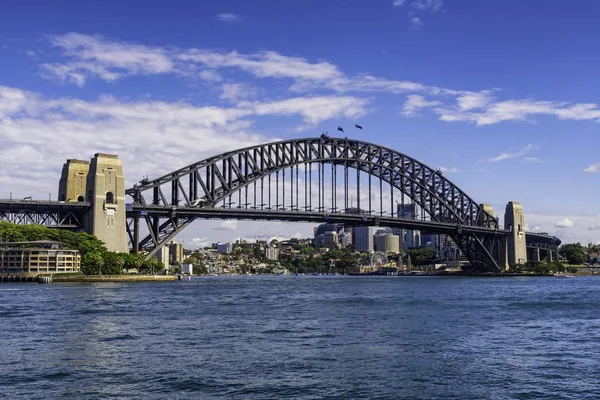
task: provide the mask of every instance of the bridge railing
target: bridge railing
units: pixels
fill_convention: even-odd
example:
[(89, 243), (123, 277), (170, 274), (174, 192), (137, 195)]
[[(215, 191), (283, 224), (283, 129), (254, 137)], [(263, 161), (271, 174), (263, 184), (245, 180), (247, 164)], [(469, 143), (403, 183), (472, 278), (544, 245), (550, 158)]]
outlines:
[(52, 200), (41, 200), (19, 199), (0, 199), (0, 203), (4, 204), (27, 205), (58, 205), (79, 206), (77, 205), (85, 206), (89, 206), (92, 204), (89, 202), (71, 202)]

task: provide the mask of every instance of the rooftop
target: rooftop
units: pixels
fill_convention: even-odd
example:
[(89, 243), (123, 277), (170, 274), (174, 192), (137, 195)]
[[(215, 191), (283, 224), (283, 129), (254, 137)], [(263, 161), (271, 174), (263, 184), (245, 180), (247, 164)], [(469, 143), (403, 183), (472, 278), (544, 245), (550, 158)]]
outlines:
[(40, 240), (38, 241), (33, 241), (11, 242), (0, 242), (0, 248), (13, 248), (15, 247), (22, 248), (26, 247), (31, 248), (61, 248), (66, 245), (62, 242), (58, 241), (46, 240)]

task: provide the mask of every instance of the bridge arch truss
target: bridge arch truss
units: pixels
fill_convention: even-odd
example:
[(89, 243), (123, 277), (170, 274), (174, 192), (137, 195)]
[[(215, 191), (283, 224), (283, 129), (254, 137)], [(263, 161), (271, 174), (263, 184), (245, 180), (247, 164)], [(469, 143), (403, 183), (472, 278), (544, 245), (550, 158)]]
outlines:
[[(211, 211), (213, 216), (227, 218), (227, 211), (236, 210), (252, 219), (276, 219), (285, 211), (295, 214), (294, 220), (313, 221), (314, 215), (321, 215), (326, 220), (328, 215), (361, 215), (370, 217), (403, 218), (396, 204), (404, 204), (405, 197), (419, 205), (423, 215), (417, 217), (433, 223), (456, 226), (451, 237), (476, 269), (498, 270), (499, 238), (504, 234), (498, 228), (498, 221), (462, 190), (440, 172), (396, 150), (363, 141), (323, 136), (315, 138), (293, 139), (249, 147), (208, 158), (153, 180), (146, 179), (125, 192), (134, 200), (128, 212), (128, 233), (133, 251), (146, 250), (150, 256), (205, 212)], [(147, 229), (147, 235), (140, 237), (140, 227), (143, 223)]]

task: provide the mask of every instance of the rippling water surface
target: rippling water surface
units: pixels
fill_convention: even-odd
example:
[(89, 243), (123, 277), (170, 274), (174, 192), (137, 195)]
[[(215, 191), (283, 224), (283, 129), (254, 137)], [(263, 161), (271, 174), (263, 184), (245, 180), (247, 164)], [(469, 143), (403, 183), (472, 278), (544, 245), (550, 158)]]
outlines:
[(536, 278), (328, 277), (250, 277), (199, 277), (190, 282), (74, 284), (0, 284), (0, 397), (33, 399), (66, 398), (212, 399), (217, 398), (272, 399), (291, 398), (376, 399), (598, 399), (600, 395), (600, 277), (579, 277), (574, 279)]

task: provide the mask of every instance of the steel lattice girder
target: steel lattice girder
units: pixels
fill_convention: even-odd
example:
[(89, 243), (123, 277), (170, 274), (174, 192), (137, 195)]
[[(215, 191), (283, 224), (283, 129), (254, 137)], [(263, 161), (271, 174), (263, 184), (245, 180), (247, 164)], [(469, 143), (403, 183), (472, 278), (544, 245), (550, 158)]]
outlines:
[(82, 216), (73, 212), (47, 211), (17, 210), (2, 210), (0, 213), (0, 221), (4, 221), (16, 224), (31, 224), (69, 228), (78, 228), (82, 227)]
[[(187, 205), (200, 198), (214, 204), (252, 182), (280, 170), (294, 166), (309, 163), (348, 163), (349, 167), (361, 170), (383, 179), (402, 191), (416, 202), (435, 220), (450, 222), (457, 222), (467, 225), (490, 226), (496, 222), (495, 218), (483, 210), (481, 206), (439, 172), (399, 152), (366, 142), (346, 139), (323, 138), (299, 139), (256, 146), (227, 153), (201, 161), (159, 178), (127, 190), (127, 194), (138, 200), (143, 193), (156, 188), (158, 193), (152, 203), (167, 206), (174, 205), (173, 200), (180, 200), (175, 193), (181, 193)], [(198, 182), (198, 193), (190, 193), (180, 181), (187, 177)], [(170, 182), (177, 191), (173, 191), (170, 202), (160, 186)], [(207, 174), (208, 180), (202, 177)]]
[[(267, 176), (294, 166), (313, 164), (335, 164), (358, 170), (381, 179), (408, 196), (426, 212), (433, 221), (464, 225), (497, 228), (497, 220), (440, 172), (408, 156), (394, 150), (367, 142), (338, 138), (321, 137), (291, 140), (260, 145), (225, 153), (193, 164), (154, 180), (143, 182), (126, 191), (138, 206), (147, 204), (145, 197), (149, 192), (154, 206), (177, 207), (182, 200), (187, 207), (211, 207), (247, 186)], [(158, 218), (144, 216), (150, 234), (140, 242), (140, 247), (148, 250), (158, 247), (191, 223), (194, 219), (173, 217), (160, 224)], [(481, 238), (472, 238), (458, 241), (469, 248), (484, 246)], [(170, 200), (165, 194), (162, 185), (171, 184)], [(465, 248), (465, 254), (474, 252)], [(187, 177), (188, 185), (182, 184)], [(201, 205), (194, 203), (202, 199)]]

